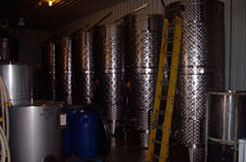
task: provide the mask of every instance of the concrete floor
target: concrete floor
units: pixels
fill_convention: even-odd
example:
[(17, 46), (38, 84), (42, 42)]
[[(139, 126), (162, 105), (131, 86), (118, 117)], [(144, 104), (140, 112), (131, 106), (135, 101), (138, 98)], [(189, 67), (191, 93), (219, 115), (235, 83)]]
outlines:
[[(111, 140), (111, 147), (109, 155), (102, 160), (87, 160), (87, 161), (79, 159), (73, 156), (73, 157), (66, 160), (66, 162), (145, 162), (146, 155), (147, 153), (147, 149), (140, 148), (138, 144), (137, 143), (138, 138), (134, 136), (129, 136), (125, 141), (123, 137), (117, 137), (119, 138), (112, 137)], [(181, 146), (178, 145), (174, 147), (170, 154), (171, 158), (170, 162), (189, 162), (189, 158), (187, 155), (189, 154), (184, 154), (184, 153), (186, 149)]]
[(132, 137), (127, 139), (127, 143), (122, 137), (118, 138), (112, 137), (111, 140), (111, 146), (109, 155), (102, 160), (86, 160), (78, 159), (74, 156), (73, 156), (68, 159), (66, 159), (66, 162), (103, 162), (144, 162), (147, 151), (147, 149), (140, 148), (137, 144), (136, 140), (137, 140), (135, 136), (134, 138)]
[(126, 142), (122, 139), (111, 138), (111, 149), (109, 154), (106, 158), (105, 161), (108, 162), (144, 162), (147, 151), (147, 149), (140, 148), (136, 143), (136, 142), (132, 140), (128, 140), (128, 142)]

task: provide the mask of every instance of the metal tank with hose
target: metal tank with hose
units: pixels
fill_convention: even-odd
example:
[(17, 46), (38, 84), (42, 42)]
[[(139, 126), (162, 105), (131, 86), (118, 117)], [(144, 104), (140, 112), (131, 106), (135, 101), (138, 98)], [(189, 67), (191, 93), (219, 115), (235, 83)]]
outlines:
[[(31, 99), (31, 85), (30, 70), (28, 66), (20, 64), (7, 62), (0, 64), (0, 74), (3, 79), (0, 79), (1, 95), (1, 103), (2, 111), (1, 115), (4, 119), (3, 123), (3, 127), (0, 131), (1, 136), (0, 140), (5, 142), (5, 147), (1, 147), (2, 154), (1, 158), (3, 158), (5, 153), (5, 148), (8, 148), (6, 142), (9, 139), (9, 144), (10, 152), (7, 152), (8, 156), (8, 161), (18, 162), (49, 161), (61, 161), (62, 148), (61, 145), (62, 142), (61, 137), (61, 131), (58, 127), (59, 117), (61, 110), (61, 103), (57, 103), (52, 101), (42, 101), (32, 104)], [(5, 134), (6, 138), (4, 138), (3, 134)]]
[[(1, 77), (0, 82), (1, 88), (0, 92), (1, 98), (1, 105), (2, 111), (1, 116), (3, 120), (2, 123), (2, 127), (0, 128), (1, 140), (2, 145), (1, 146), (1, 153), (2, 151), (1, 161), (6, 161), (2, 159), (5, 158), (6, 152), (8, 155), (8, 161), (11, 161), (12, 156), (12, 152), (9, 151), (8, 141), (10, 138), (9, 133), (10, 135), (10, 122), (11, 118), (9, 116), (9, 108), (10, 110), (12, 105), (16, 106), (19, 105), (26, 106), (31, 104), (31, 83), (30, 70), (28, 66), (20, 64), (9, 62), (11, 61), (4, 61), (2, 60), (0, 64), (0, 75)], [(2, 144), (5, 143), (4, 145)]]
[(128, 100), (128, 109), (132, 110), (133, 117), (135, 127), (140, 135), (140, 143), (141, 147), (148, 147), (148, 142), (149, 128), (154, 100), (154, 94), (156, 82), (159, 56), (160, 51), (163, 16), (161, 15), (130, 15), (125, 17), (123, 22), (124, 24), (125, 45), (126, 49), (125, 56), (125, 71), (126, 81), (130, 86), (128, 87), (129, 91), (127, 96)]

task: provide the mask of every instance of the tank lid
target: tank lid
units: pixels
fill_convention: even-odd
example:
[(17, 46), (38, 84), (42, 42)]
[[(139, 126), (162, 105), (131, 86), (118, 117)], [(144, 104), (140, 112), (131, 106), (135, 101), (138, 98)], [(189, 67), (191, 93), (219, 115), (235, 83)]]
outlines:
[(62, 107), (63, 107), (64, 103), (64, 102), (55, 101), (49, 100), (37, 100), (36, 102), (35, 100), (32, 106), (45, 106), (43, 107), (49, 106), (58, 105)]
[(6, 60), (2, 59), (4, 60), (0, 60), (0, 65), (24, 65), (26, 64), (21, 64), (21, 63), (14, 61)]

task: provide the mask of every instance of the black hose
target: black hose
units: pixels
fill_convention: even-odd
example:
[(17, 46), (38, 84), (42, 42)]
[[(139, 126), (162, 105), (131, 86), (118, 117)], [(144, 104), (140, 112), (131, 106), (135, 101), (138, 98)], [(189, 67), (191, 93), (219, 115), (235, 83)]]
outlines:
[(106, 121), (102, 116), (102, 114), (100, 110), (102, 110), (102, 109), (98, 104), (94, 103), (86, 106), (87, 110), (95, 112), (98, 115), (100, 122), (99, 121), (100, 129), (99, 133), (100, 133), (99, 143), (98, 156), (103, 157), (108, 155), (110, 151), (110, 137), (108, 125)]

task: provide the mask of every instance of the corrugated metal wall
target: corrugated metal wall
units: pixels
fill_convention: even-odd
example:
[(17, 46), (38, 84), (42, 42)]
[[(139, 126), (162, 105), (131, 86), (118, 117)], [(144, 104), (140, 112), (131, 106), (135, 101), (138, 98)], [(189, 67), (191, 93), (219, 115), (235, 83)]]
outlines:
[(246, 39), (246, 0), (232, 0), (232, 10), (231, 39), (231, 72), (231, 89), (234, 90), (246, 90)]
[(229, 62), (230, 54), (230, 42), (231, 44), (230, 37), (231, 34), (230, 33), (231, 16), (230, 7), (231, 9), (231, 5), (230, 1), (232, 0), (222, 0), (220, 1), (224, 2), (225, 16), (225, 76), (226, 82), (225, 80), (226, 85), (226, 89), (229, 89), (230, 85), (229, 87), (230, 73), (230, 66)]
[(17, 39), (19, 44), (19, 59), (20, 63), (26, 64), (30, 66), (35, 69), (41, 70), (42, 68), (42, 63), (41, 65), (42, 57), (42, 43), (48, 39), (51, 35), (51, 33), (50, 32), (42, 31), (27, 29), (18, 29), (14, 30), (11, 30), (9, 33)]
[[(225, 5), (225, 51), (226, 61), (225, 65), (226, 75), (226, 88), (234, 90), (246, 90), (246, 74), (244, 74), (244, 69), (246, 69), (246, 64), (243, 62), (246, 62), (246, 0), (221, 0)], [(114, 13), (102, 23), (104, 24), (109, 23), (113, 23), (117, 19), (131, 12), (135, 9), (147, 3), (148, 7), (144, 9), (139, 12), (141, 14), (151, 14), (156, 13), (163, 14), (163, 8), (160, 0), (126, 0), (119, 4), (109, 8), (103, 10), (81, 19), (73, 22), (59, 29), (59, 32), (66, 31), (72, 32), (87, 25), (92, 26), (101, 18), (107, 14), (112, 11)], [(165, 4), (169, 4), (178, 0), (164, 0)]]

